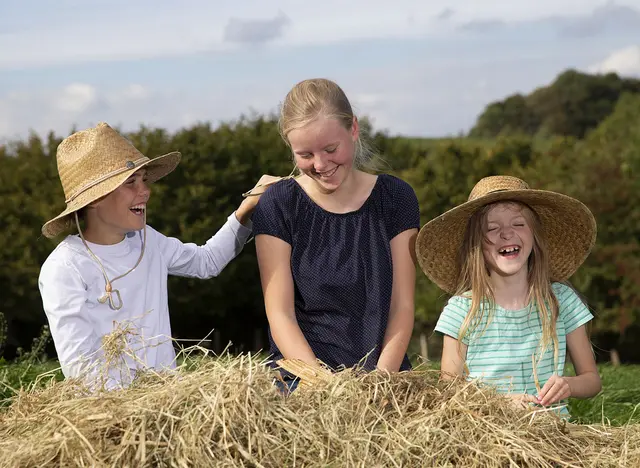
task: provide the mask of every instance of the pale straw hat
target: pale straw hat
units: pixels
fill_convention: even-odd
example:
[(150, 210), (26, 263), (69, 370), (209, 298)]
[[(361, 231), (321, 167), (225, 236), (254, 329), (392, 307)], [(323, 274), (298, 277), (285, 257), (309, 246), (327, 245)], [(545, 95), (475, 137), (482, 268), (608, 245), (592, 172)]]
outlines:
[(43, 225), (42, 232), (46, 237), (52, 238), (72, 226), (73, 214), (77, 211), (112, 192), (125, 182), (133, 173), (144, 167), (147, 171), (147, 178), (150, 183), (156, 181), (173, 171), (177, 166), (181, 157), (180, 152), (173, 152), (151, 159), (142, 154), (125, 138), (105, 123), (101, 122), (96, 127), (77, 132), (64, 139), (57, 148), (57, 166), (67, 206), (63, 212)]
[(571, 277), (588, 256), (595, 242), (597, 230), (596, 222), (592, 213), (583, 203), (571, 197), (555, 192), (531, 189), (526, 182), (512, 176), (493, 176), (482, 179), (475, 185), (466, 202), (433, 219), (422, 227), (417, 237), (416, 251), (419, 264), (424, 273), (443, 290), (451, 294), (455, 293), (459, 274), (458, 253), (462, 245), (467, 224), (474, 212), (488, 204), (501, 201), (517, 201), (525, 204), (535, 211), (539, 217), (547, 239), (549, 253), (550, 275), (552, 281), (564, 281)]

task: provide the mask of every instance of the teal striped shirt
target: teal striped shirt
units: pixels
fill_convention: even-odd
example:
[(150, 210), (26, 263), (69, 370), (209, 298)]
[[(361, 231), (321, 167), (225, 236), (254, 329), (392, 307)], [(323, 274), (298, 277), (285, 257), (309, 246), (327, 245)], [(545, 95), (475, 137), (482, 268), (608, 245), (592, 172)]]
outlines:
[[(466, 362), (469, 370), (469, 377), (495, 386), (498, 391), (504, 393), (525, 393), (533, 395), (537, 393), (533, 368), (532, 355), (536, 357), (536, 371), (540, 387), (554, 374), (554, 364), (553, 349), (549, 346), (544, 355), (540, 357), (541, 322), (537, 311), (530, 312), (530, 307), (519, 310), (507, 310), (496, 305), (493, 317), (485, 330), (487, 316), (485, 316), (474, 331), (463, 338), (463, 343), (468, 346)], [(559, 346), (557, 374), (562, 377), (566, 356), (566, 336), (578, 328), (591, 320), (593, 316), (574, 290), (564, 284), (553, 283), (552, 288), (559, 302), (559, 316), (556, 327)], [(439, 318), (435, 331), (457, 338), (462, 324), (471, 306), (471, 299), (455, 295), (448, 302)]]

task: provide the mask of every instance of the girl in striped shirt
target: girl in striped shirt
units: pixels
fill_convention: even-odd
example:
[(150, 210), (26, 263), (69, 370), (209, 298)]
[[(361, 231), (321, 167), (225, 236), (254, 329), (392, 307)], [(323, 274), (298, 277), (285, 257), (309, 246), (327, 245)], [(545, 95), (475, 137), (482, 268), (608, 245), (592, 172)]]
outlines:
[[(586, 259), (595, 242), (596, 224), (592, 213), (579, 201), (559, 193), (532, 189), (523, 181), (514, 177), (496, 176), (483, 179), (474, 187), (467, 202), (437, 217), (422, 228), (417, 241), (418, 260), (425, 274), (451, 296), (434, 329), (444, 335), (441, 369), (444, 377), (463, 376), (492, 385), (500, 392), (508, 394), (517, 403), (559, 407), (560, 414), (569, 415), (565, 405), (558, 404), (569, 397), (586, 398), (595, 396), (602, 388), (585, 326), (594, 316), (566, 281)], [(563, 376), (567, 351), (577, 373), (574, 377)]]

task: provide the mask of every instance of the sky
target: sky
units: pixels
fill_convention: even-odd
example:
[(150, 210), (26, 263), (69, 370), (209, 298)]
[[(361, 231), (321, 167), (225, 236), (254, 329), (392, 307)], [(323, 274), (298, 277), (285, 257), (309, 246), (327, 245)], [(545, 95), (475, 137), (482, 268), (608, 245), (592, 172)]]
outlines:
[(105, 121), (124, 130), (136, 130), (142, 125), (174, 130), (207, 121), (215, 125), (245, 116), (274, 113), (290, 88), (302, 79), (318, 77), (333, 79), (345, 90), (358, 115), (370, 117), (375, 129), (408, 136), (445, 137), (468, 131), (487, 104), (517, 92), (526, 93), (551, 83), (557, 75), (569, 68), (592, 73), (616, 72), (624, 76), (640, 77), (640, 0), (482, 0), (325, 0), (321, 2), (302, 2), (298, 0), (182, 0), (0, 0), (0, 142), (22, 138), (33, 132), (43, 135), (53, 130), (59, 136)]

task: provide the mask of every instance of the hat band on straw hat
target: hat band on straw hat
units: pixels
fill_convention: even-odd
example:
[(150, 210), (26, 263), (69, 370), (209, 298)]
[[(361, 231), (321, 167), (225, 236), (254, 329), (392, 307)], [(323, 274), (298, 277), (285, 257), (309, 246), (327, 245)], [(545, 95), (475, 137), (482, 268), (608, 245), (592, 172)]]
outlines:
[(90, 182), (82, 186), (67, 198), (64, 202), (68, 204), (84, 192), (102, 182), (113, 177), (122, 173), (128, 171), (151, 160), (147, 157), (143, 157), (133, 161), (127, 161), (125, 167), (117, 169), (106, 174), (97, 179)]

